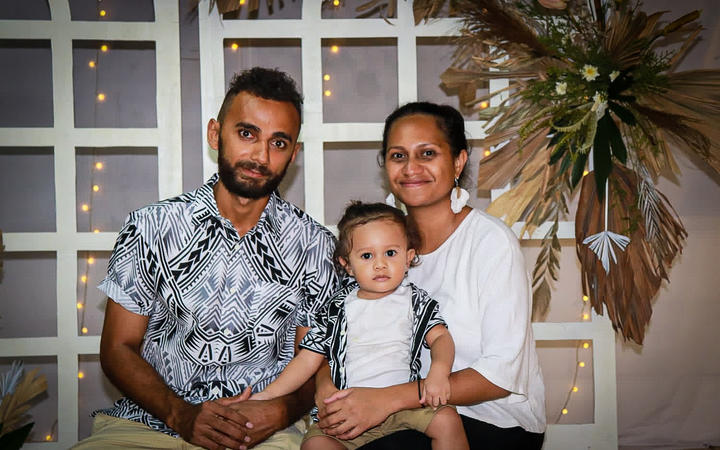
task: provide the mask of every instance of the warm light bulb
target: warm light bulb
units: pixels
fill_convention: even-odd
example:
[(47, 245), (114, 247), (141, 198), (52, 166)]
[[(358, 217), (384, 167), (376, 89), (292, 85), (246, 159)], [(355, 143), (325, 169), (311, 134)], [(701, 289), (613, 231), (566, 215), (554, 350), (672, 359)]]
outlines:
[(340, 4), (340, 0), (333, 0), (333, 5), (335, 6), (339, 6)]
[(565, 408), (563, 408), (562, 413), (564, 415), (568, 414), (568, 410)]
[(89, 206), (86, 204), (82, 204), (81, 207), (82, 211), (86, 212), (89, 211)]
[(81, 278), (82, 283), (86, 283), (87, 281), (87, 276), (85, 275), (84, 274)]
[(326, 97), (330, 97), (332, 94), (333, 93), (329, 90), (325, 90), (324, 93), (324, 94)]
[(81, 331), (83, 334), (87, 334), (88, 333), (88, 329), (87, 327), (83, 327), (81, 330)]
[(80, 371), (78, 373), (78, 377), (79, 379), (83, 379), (85, 375), (84, 372)]
[(586, 302), (589, 301), (589, 297), (587, 295), (583, 295), (582, 300), (584, 301), (582, 302)]
[(586, 343), (583, 344), (583, 348), (586, 349), (588, 349), (590, 346), (590, 344), (586, 342)]
[(93, 233), (97, 234), (101, 231), (100, 230), (96, 228), (96, 229), (93, 230)]
[(239, 5), (244, 5), (246, 1), (247, 0), (239, 0)]
[(99, 185), (93, 185), (92, 189), (94, 192), (98, 192), (100, 189)]
[(575, 385), (572, 389), (572, 392), (578, 392), (579, 390), (580, 389), (576, 386)]
[(108, 45), (104, 44), (100, 47), (100, 50), (103, 52), (107, 52), (108, 50)]
[(330, 50), (331, 50), (332, 53), (338, 53), (339, 51), (339, 47), (336, 45), (332, 45)]
[(590, 316), (588, 313), (584, 313), (582, 316), (583, 321), (584, 320), (588, 320)]
[(97, 96), (97, 100), (101, 102), (102, 102), (106, 99), (106, 95), (103, 93), (99, 93)]
[(483, 109), (484, 109), (488, 108), (489, 104), (489, 102), (487, 101), (483, 101), (481, 102), (480, 103), (480, 108)]
[(578, 363), (578, 366), (582, 368), (585, 367), (585, 362), (582, 362), (582, 361)]
[(232, 52), (233, 51), (237, 51), (237, 50), (239, 47), (240, 46), (236, 43), (234, 41), (231, 45)]
[(107, 14), (108, 13), (104, 10), (100, 10), (99, 14), (101, 17), (105, 17)]
[(80, 302), (78, 302), (77, 305), (77, 309), (81, 309), (83, 308), (83, 304)]
[(490, 150), (485, 150), (483, 154), (487, 157), (488, 156), (490, 156), (491, 152)]
[(102, 162), (96, 162), (95, 164), (95, 168), (98, 170), (102, 170), (104, 166)]
[(51, 441), (52, 439), (52, 435), (49, 434), (45, 436), (45, 440), (47, 441)]
[(588, 170), (584, 170), (583, 172), (583, 176), (585, 176), (589, 174), (589, 171)]
[(88, 62), (88, 66), (91, 68), (95, 68), (96, 66), (96, 65), (95, 61), (92, 60)]
[(94, 257), (89, 257), (87, 261), (87, 263), (91, 265), (94, 264), (95, 260)]
[(331, 78), (332, 77), (328, 74), (325, 74), (323, 77), (323, 78), (325, 81), (329, 81)]

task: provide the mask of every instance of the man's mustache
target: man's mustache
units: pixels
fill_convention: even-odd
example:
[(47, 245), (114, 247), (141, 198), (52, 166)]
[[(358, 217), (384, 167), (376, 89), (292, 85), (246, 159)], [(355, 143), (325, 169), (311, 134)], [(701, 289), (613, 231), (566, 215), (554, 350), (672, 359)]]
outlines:
[(262, 165), (251, 161), (241, 160), (234, 165), (234, 169), (242, 169), (251, 170), (259, 173), (264, 176), (270, 176), (273, 174), (270, 170), (266, 165)]

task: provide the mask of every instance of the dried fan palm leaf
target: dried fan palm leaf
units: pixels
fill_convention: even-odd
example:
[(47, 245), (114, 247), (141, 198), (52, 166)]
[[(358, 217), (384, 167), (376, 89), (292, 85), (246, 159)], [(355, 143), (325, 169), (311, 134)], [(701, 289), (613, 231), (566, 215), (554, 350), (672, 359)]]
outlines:
[(631, 239), (625, 250), (616, 254), (617, 260), (608, 274), (603, 267), (602, 263), (588, 246), (582, 243), (588, 237), (604, 230), (604, 207), (597, 199), (594, 172), (583, 178), (576, 220), (576, 250), (580, 260), (584, 293), (589, 296), (593, 307), (599, 315), (606, 311), (616, 331), (620, 332), (624, 338), (642, 344), (646, 327), (649, 322), (652, 311), (651, 302), (658, 290), (663, 279), (667, 279), (667, 269), (682, 248), (681, 241), (688, 235), (663, 196), (658, 206), (659, 240), (668, 242), (659, 254), (645, 238), (646, 230), (643, 221), (635, 219), (639, 214), (637, 209), (638, 197), (638, 176), (629, 169), (616, 165), (608, 180), (612, 187), (608, 200), (613, 206), (608, 217), (608, 228), (627, 235)]
[(28, 403), (47, 389), (47, 382), (44, 375), (36, 376), (39, 369), (35, 369), (25, 374), (17, 384), (13, 392), (4, 396), (0, 405), (0, 421), (3, 425), (3, 432), (12, 431), (26, 419), (25, 415), (31, 405)]
[[(535, 132), (533, 136), (523, 143), (517, 138), (512, 139), (504, 146), (481, 160), (479, 164), (478, 175), (478, 189), (483, 190), (496, 189), (504, 186), (521, 172), (532, 158), (542, 149), (545, 148), (548, 141), (547, 134), (548, 128)], [(484, 145), (492, 145), (485, 142)]]

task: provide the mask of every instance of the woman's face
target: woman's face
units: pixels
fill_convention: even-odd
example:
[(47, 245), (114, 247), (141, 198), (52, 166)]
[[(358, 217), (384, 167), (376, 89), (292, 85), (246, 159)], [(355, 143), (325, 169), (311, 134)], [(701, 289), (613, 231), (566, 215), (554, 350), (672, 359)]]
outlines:
[(388, 135), (385, 162), (385, 167), (391, 190), (407, 207), (416, 207), (429, 206), (442, 201), (449, 201), (449, 193), (454, 185), (454, 179), (460, 176), (467, 158), (467, 151), (462, 151), (458, 157), (454, 158), (449, 144), (443, 131), (438, 128), (436, 120), (433, 116), (422, 114), (414, 114), (397, 119), (393, 124)]

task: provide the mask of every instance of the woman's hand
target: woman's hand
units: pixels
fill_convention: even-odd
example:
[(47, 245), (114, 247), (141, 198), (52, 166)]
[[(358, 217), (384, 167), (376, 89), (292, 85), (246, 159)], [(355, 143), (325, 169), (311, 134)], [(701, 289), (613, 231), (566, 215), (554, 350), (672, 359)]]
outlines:
[(382, 389), (370, 388), (356, 388), (339, 391), (325, 399), (325, 415), (320, 418), (319, 426), (326, 434), (343, 439), (353, 439), (369, 429), (383, 422), (391, 413), (387, 396)]
[(422, 394), (420, 401), (421, 404), (435, 408), (442, 405), (447, 405), (451, 392), (449, 377), (440, 373), (440, 371), (433, 371), (432, 367), (423, 383)]

